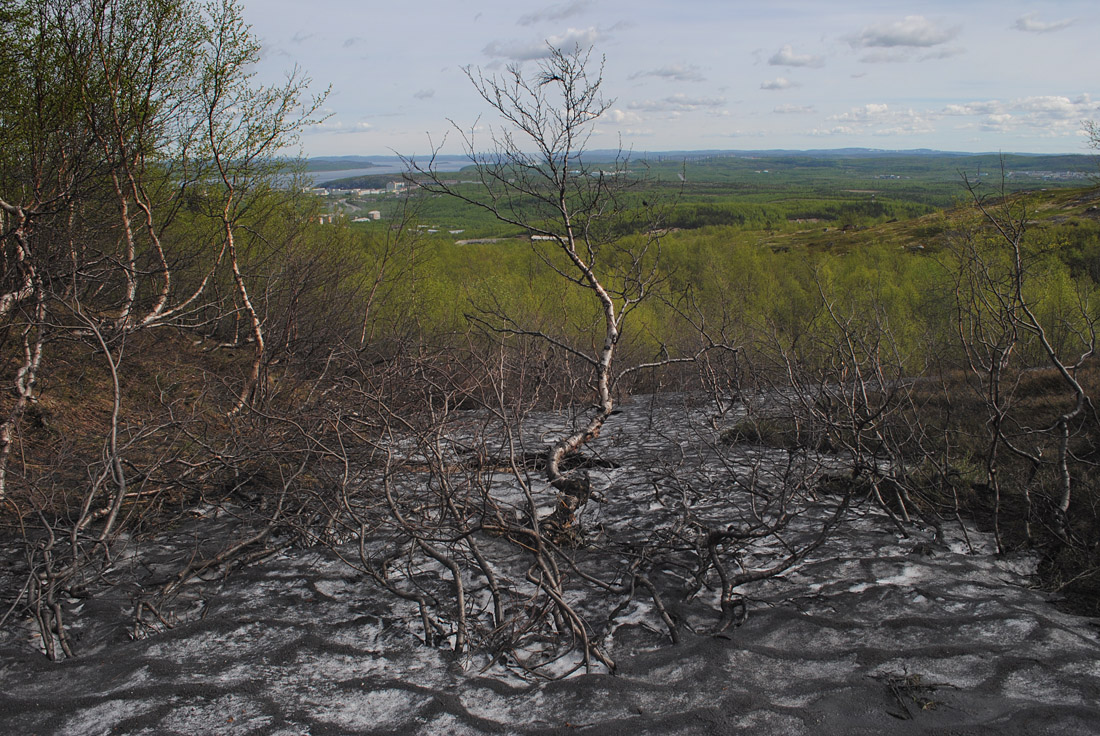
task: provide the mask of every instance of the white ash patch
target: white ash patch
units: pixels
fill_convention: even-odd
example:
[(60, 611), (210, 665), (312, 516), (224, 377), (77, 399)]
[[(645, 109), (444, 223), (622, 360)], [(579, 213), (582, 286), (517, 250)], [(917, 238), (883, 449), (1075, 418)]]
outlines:
[(335, 726), (349, 732), (382, 731), (393, 728), (415, 717), (422, 708), (433, 699), (428, 695), (398, 689), (389, 689), (359, 691), (347, 690), (340, 692), (337, 698), (305, 703), (314, 709), (313, 717), (318, 722)]
[[(614, 675), (597, 665), (586, 675), (578, 659), (532, 636), (519, 650), (520, 656), (548, 659), (546, 674), (572, 674), (568, 680), (547, 684), (521, 672), (513, 661), (445, 651), (444, 642), (454, 641), (453, 621), (443, 621), (439, 646), (426, 646), (416, 604), (389, 596), (361, 570), (354, 546), (332, 550), (291, 548), (235, 575), (190, 586), (178, 599), (176, 626), (136, 641), (108, 638), (120, 632), (107, 618), (126, 608), (67, 602), (87, 620), (80, 658), (59, 666), (43, 661), (11, 626), (0, 640), (0, 733), (351, 733), (367, 731), (436, 734), (603, 732), (616, 733), (914, 733), (947, 730), (1021, 734), (1041, 728), (1070, 733), (1100, 721), (1100, 645), (1089, 621), (1054, 610), (1042, 593), (1029, 589), (1033, 558), (994, 559), (992, 537), (949, 521), (939, 529), (910, 524), (902, 535), (881, 510), (864, 500), (851, 508), (830, 538), (782, 576), (741, 586), (749, 620), (713, 637), (721, 597), (713, 573), (689, 599), (695, 571), (673, 554), (648, 571), (678, 624), (681, 642), (674, 646), (647, 590), (637, 590), (608, 622), (606, 600), (571, 579), (564, 588), (574, 606), (600, 627), (599, 635), (619, 666)], [(745, 494), (756, 488), (761, 503), (803, 472), (818, 476), (836, 470), (839, 459), (772, 448), (720, 445), (707, 408), (668, 404), (670, 397), (642, 397), (624, 404), (587, 455), (618, 465), (587, 470), (600, 497), (581, 512), (592, 546), (575, 553), (587, 571), (610, 576), (630, 566), (626, 548), (599, 547), (610, 539), (627, 540), (633, 553), (654, 543), (653, 528), (687, 518), (713, 529), (742, 528), (754, 520)], [(474, 479), (466, 462), (471, 446), (498, 456), (504, 440), (479, 436), (484, 425), (472, 418), (457, 423), (442, 449), (470, 493), (482, 487), (518, 519), (527, 512), (526, 483), (544, 515), (555, 500), (537, 469), (493, 466)], [(836, 502), (807, 486), (789, 497), (798, 513), (783, 533), (738, 547), (731, 570), (762, 568), (819, 528)], [(132, 542), (119, 564), (134, 565), (140, 544), (157, 545), (156, 572), (163, 575), (171, 558), (207, 548), (208, 535), (230, 539), (240, 512), (215, 505), (181, 526), (174, 538)], [(900, 673), (944, 687), (932, 697), (948, 704), (903, 723), (884, 677)], [(451, 572), (436, 562), (404, 559), (391, 564), (392, 582), (444, 597), (452, 590)], [(562, 412), (535, 416), (519, 430), (520, 446), (534, 456), (577, 416)], [(494, 536), (482, 542), (495, 574), (521, 577), (531, 559)], [(471, 617), (489, 621), (490, 598), (480, 577), (465, 572)], [(370, 560), (392, 553), (400, 535), (385, 527), (363, 544)], [(409, 470), (399, 491), (413, 501), (423, 495), (427, 473)], [(409, 462), (426, 460), (425, 448), (410, 439), (400, 448)], [(363, 469), (363, 487), (375, 488), (377, 470)], [(525, 600), (508, 600), (508, 611), (522, 610)]]

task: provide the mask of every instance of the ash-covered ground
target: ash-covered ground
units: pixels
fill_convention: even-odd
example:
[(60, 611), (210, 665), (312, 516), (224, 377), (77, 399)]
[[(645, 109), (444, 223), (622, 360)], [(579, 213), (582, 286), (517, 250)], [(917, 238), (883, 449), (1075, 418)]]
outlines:
[[(782, 574), (743, 586), (747, 620), (715, 634), (716, 600), (704, 594), (676, 604), (671, 614), (682, 623), (680, 643), (673, 644), (650, 599), (638, 595), (616, 610), (601, 631), (602, 645), (618, 666), (551, 681), (522, 676), (505, 664), (425, 645), (414, 606), (383, 592), (343, 558), (341, 549), (294, 547), (229, 577), (194, 584), (177, 601), (176, 624), (136, 638), (123, 593), (74, 602), (73, 637), (81, 656), (55, 664), (43, 657), (30, 626), (8, 625), (0, 641), (0, 732), (15, 734), (776, 734), (1100, 734), (1100, 630), (1096, 622), (1060, 612), (1043, 592), (1030, 588), (1033, 560), (996, 557), (989, 536), (955, 523), (894, 525), (879, 507), (864, 499), (845, 509), (842, 522), (800, 564)], [(715, 441), (720, 431), (701, 408), (661, 408), (637, 398), (611, 419), (597, 447), (610, 466), (590, 471), (598, 498), (584, 512), (585, 527), (629, 537), (643, 513), (672, 513), (653, 489), (655, 477), (677, 490), (705, 485), (709, 491), (693, 499), (694, 514), (722, 523), (723, 493), (737, 493), (727, 475), (766, 484), (791, 473), (792, 458), (787, 452), (757, 447), (725, 448)], [(157, 552), (138, 556), (150, 567), (188, 552), (180, 538), (231, 533), (234, 515), (212, 508), (176, 537), (147, 542)], [(803, 508), (784, 536), (767, 539), (744, 556), (744, 565), (761, 565), (816, 529), (837, 504)], [(527, 444), (554, 434), (547, 418)]]

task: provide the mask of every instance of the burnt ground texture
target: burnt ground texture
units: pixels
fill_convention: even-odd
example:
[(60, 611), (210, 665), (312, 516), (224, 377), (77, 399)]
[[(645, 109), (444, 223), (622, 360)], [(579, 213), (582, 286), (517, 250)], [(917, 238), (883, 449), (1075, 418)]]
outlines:
[[(0, 637), (0, 734), (848, 734), (1100, 734), (1100, 629), (1095, 621), (1064, 613), (1053, 605), (1048, 594), (1030, 587), (1033, 560), (995, 557), (989, 536), (951, 523), (934, 530), (915, 523), (901, 531), (867, 501), (854, 504), (829, 539), (794, 569), (744, 587), (748, 615), (743, 624), (713, 635), (706, 626), (686, 626), (680, 643), (672, 644), (651, 607), (638, 600), (616, 612), (602, 643), (618, 664), (615, 674), (597, 671), (552, 681), (522, 678), (507, 669), (424, 645), (413, 609), (383, 594), (330, 548), (294, 548), (234, 575), (194, 587), (176, 626), (139, 636), (123, 621), (124, 600), (84, 600), (72, 633), (82, 655), (56, 664), (43, 657), (29, 626), (9, 625)], [(653, 433), (653, 416), (638, 402), (627, 406), (602, 441), (617, 465), (592, 472), (597, 488), (618, 499), (588, 513), (608, 527), (646, 499), (632, 496), (632, 476), (645, 461), (696, 442), (700, 434)], [(687, 623), (706, 614), (702, 603), (673, 612)], [(217, 513), (201, 523), (216, 534)], [(180, 551), (163, 541), (165, 556)], [(708, 467), (704, 457), (692, 472)]]

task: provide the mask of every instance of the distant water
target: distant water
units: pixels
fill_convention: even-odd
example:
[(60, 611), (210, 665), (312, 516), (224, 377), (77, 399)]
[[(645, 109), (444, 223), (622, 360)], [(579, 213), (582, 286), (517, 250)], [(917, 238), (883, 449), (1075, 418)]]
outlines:
[[(383, 164), (365, 168), (348, 169), (344, 170), (307, 172), (306, 176), (312, 179), (315, 185), (321, 185), (334, 180), (352, 177), (391, 174), (403, 174), (408, 169), (402, 164), (397, 163), (393, 164)], [(467, 159), (460, 160), (441, 160), (437, 162), (434, 168), (439, 171), (457, 171), (471, 163)]]

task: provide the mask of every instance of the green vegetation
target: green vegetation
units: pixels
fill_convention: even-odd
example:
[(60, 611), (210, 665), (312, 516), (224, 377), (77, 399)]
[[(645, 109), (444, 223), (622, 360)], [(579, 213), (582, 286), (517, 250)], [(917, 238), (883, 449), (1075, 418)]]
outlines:
[[(625, 194), (639, 209), (642, 202), (661, 203), (660, 219), (664, 227), (686, 229), (723, 225), (757, 233), (810, 233), (828, 228), (860, 228), (916, 218), (958, 205), (969, 197), (964, 176), (992, 192), (1010, 193), (1080, 187), (1095, 172), (1094, 162), (1087, 156), (1051, 156), (926, 154), (828, 155), (755, 155), (730, 153), (702, 157), (666, 155), (667, 160), (637, 156), (623, 173), (639, 188)], [(456, 239), (518, 237), (524, 233), (499, 222), (488, 213), (451, 197), (433, 196), (420, 203), (420, 222)], [(330, 181), (326, 186), (337, 188), (381, 188), (399, 177), (382, 174)], [(389, 194), (349, 202), (363, 210), (377, 209), (389, 220), (401, 205)], [(471, 167), (444, 175), (460, 192), (477, 193), (476, 170)]]

